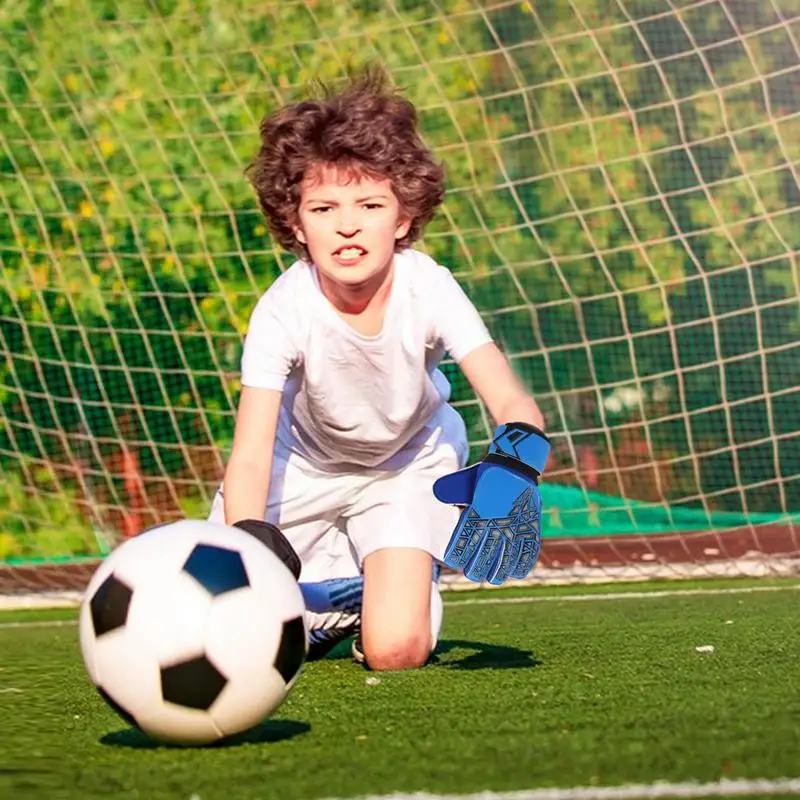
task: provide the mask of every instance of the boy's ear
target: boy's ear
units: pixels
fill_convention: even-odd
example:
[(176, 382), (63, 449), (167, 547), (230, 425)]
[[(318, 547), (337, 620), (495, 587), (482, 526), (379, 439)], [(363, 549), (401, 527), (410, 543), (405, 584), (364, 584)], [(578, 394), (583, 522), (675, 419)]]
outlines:
[(303, 231), (300, 226), (295, 226), (294, 231), (295, 236), (301, 244), (307, 245), (307, 240)]
[(402, 239), (409, 231), (413, 222), (413, 219), (404, 217), (398, 221), (398, 225), (396, 229), (395, 236), (396, 240)]

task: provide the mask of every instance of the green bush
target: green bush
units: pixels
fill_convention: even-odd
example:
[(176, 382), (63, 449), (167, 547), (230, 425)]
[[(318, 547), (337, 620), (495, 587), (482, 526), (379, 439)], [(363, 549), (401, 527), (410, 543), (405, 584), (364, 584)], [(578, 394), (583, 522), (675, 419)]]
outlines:
[(27, 484), (19, 473), (6, 473), (0, 484), (0, 562), (18, 559), (33, 559), (57, 556), (88, 556), (97, 554), (101, 549), (92, 527), (84, 518), (72, 492), (57, 483), (53, 470), (24, 463), (24, 470), (32, 479), (33, 485)]

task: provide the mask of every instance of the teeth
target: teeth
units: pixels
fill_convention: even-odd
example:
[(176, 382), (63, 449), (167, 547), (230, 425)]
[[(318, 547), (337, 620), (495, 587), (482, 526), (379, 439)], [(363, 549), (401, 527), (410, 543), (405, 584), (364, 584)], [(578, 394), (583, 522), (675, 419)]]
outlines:
[(359, 256), (364, 252), (359, 248), (347, 248), (339, 251), (339, 255), (345, 259), (354, 258)]

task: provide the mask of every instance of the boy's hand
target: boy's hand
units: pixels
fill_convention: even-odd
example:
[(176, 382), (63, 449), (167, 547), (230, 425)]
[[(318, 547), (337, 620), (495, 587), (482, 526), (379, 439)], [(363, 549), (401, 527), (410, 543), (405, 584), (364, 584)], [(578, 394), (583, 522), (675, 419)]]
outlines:
[(539, 558), (541, 501), (537, 484), (550, 452), (550, 442), (543, 432), (526, 423), (508, 423), (498, 427), (487, 454), (481, 462), (438, 479), (433, 486), (434, 495), (442, 502), (465, 507), (456, 526), (443, 558), (445, 565), (462, 572), (470, 580), (500, 585), (510, 578), (524, 579), (532, 570)]
[(288, 568), (297, 581), (300, 577), (302, 566), (299, 556), (279, 528), (271, 523), (261, 520), (248, 519), (237, 521), (233, 526), (245, 531), (259, 540), (279, 558)]

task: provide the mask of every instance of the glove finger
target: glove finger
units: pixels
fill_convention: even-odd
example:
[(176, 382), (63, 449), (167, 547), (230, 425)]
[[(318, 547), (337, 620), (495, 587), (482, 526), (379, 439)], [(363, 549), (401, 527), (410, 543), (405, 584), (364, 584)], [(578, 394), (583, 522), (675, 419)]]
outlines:
[(442, 503), (465, 506), (470, 504), (474, 494), (479, 464), (471, 466), (443, 476), (436, 480), (433, 485), (434, 496)]
[(519, 542), (519, 553), (515, 563), (510, 572), (510, 577), (517, 579), (523, 579), (532, 571), (538, 562), (541, 544), (540, 534), (541, 516), (541, 498), (538, 490), (534, 490), (531, 494), (525, 520), (519, 523), (515, 539)]
[(538, 561), (540, 550), (540, 539), (538, 531), (534, 534), (519, 537), (520, 547), (520, 553), (515, 566), (511, 569), (510, 577), (517, 579), (523, 579), (533, 570)]
[(494, 571), (497, 563), (502, 557), (505, 544), (505, 540), (501, 533), (495, 528), (491, 528), (487, 532), (471, 560), (464, 571), (466, 577), (475, 582), (485, 582)]
[(458, 571), (462, 571), (472, 558), (483, 537), (483, 529), (480, 525), (481, 521), (472, 509), (465, 509), (461, 514), (458, 522), (444, 553), (442, 560), (445, 565)]
[(520, 553), (520, 542), (516, 539), (507, 540), (503, 548), (502, 556), (498, 561), (493, 571), (488, 577), (488, 582), (493, 585), (502, 585), (509, 577), (512, 571), (517, 565)]

